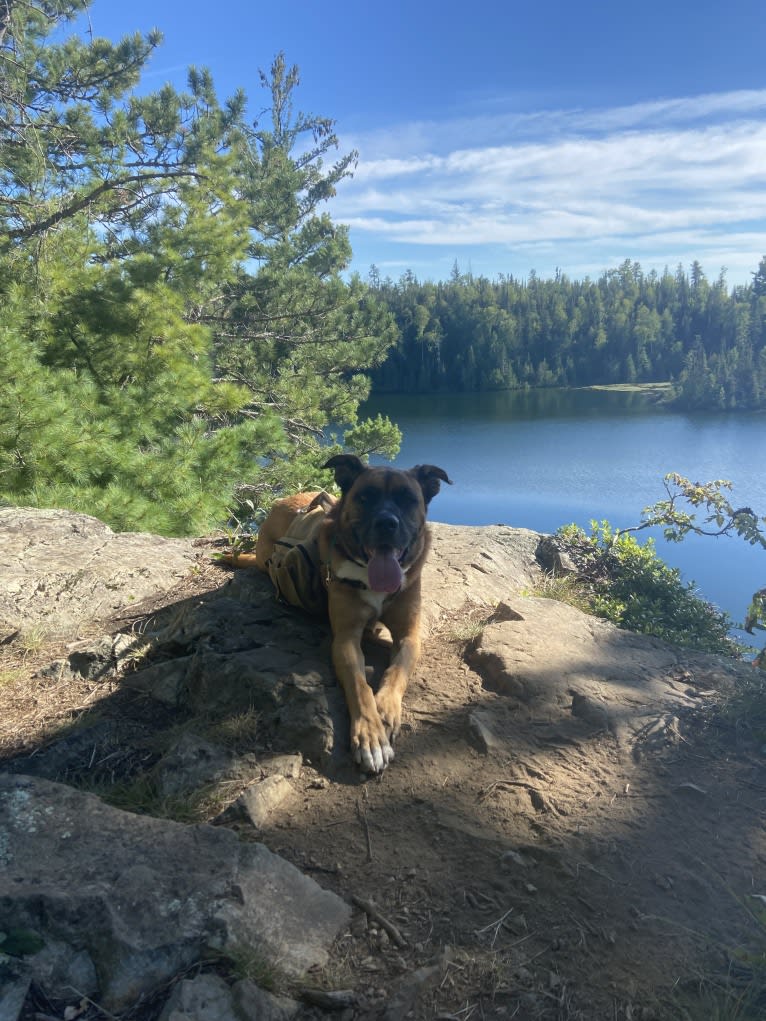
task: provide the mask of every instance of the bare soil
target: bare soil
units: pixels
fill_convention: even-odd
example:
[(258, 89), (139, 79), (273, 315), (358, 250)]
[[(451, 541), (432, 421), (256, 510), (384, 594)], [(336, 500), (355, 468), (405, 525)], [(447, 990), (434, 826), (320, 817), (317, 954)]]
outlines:
[[(465, 619), (448, 621), (425, 642), (423, 658), (405, 701), (405, 722), (393, 765), (380, 777), (365, 780), (353, 772), (331, 779), (306, 766), (284, 810), (258, 839), (356, 906), (352, 929), (339, 940), (330, 967), (308, 979), (319, 990), (354, 990), (355, 998), (332, 1016), (350, 1019), (560, 1019), (652, 1021), (766, 1017), (766, 747), (739, 708), (732, 711), (712, 692), (627, 760), (610, 734), (586, 719), (565, 736), (520, 704), (487, 689), (466, 658)], [(7, 761), (48, 744), (57, 734), (98, 714), (119, 721), (122, 753), (111, 763), (111, 782), (122, 785), (152, 763), (164, 735), (185, 722), (140, 696), (120, 689), (119, 679), (62, 682), (35, 672), (65, 651), (46, 645), (22, 650), (12, 642), (2, 649), (0, 707), (5, 722), (0, 754)], [(506, 727), (513, 754), (485, 753), (473, 735), (470, 714), (478, 708), (492, 710)], [(199, 595), (220, 584), (220, 570), (202, 559), (200, 570), (171, 595), (173, 600)], [(141, 607), (135, 618), (111, 621), (112, 630), (130, 629), (153, 608)], [(28, 1017), (56, 1016), (53, 1006), (30, 1001)], [(306, 1006), (303, 1018), (325, 1018), (324, 1008)], [(222, 809), (219, 800), (200, 812), (212, 821)], [(274, 976), (276, 991), (296, 995)], [(102, 1017), (92, 1004), (83, 1017)], [(254, 839), (242, 823), (242, 838)]]

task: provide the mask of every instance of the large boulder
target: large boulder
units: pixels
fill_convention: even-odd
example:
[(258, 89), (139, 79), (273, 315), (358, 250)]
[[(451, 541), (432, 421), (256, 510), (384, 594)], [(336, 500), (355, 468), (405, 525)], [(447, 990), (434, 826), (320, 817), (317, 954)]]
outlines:
[(423, 618), (426, 630), (432, 628), (441, 618), (461, 610), (467, 605), (491, 607), (530, 588), (540, 581), (542, 572), (536, 557), (540, 534), (527, 529), (513, 528), (505, 525), (470, 527), (434, 523), (430, 526), (432, 534), (432, 548), (423, 572)]
[(108, 618), (118, 611), (168, 590), (192, 568), (197, 556), (191, 540), (169, 539), (143, 533), (117, 533), (94, 517), (62, 510), (0, 507), (0, 639), (17, 631), (43, 626), (48, 634), (74, 634), (83, 622)]
[(468, 652), (468, 658), (488, 687), (510, 698), (493, 713), (480, 709), (473, 715), (472, 726), (487, 750), (502, 755), (512, 751), (505, 713), (514, 713), (522, 703), (538, 718), (549, 720), (554, 729), (577, 719), (581, 727), (611, 733), (620, 747), (638, 756), (648, 737), (667, 738), (680, 707), (694, 704), (698, 691), (729, 688), (747, 669), (733, 660), (695, 653), (648, 636), (624, 630), (588, 615), (567, 604), (543, 598), (527, 597), (514, 603), (520, 611), (514, 618), (487, 623)]
[(70, 985), (99, 1000), (110, 1012), (122, 1009), (183, 971), (210, 949), (226, 954), (254, 952), (287, 975), (300, 976), (312, 967), (326, 963), (330, 946), (351, 915), (349, 905), (259, 843), (243, 843), (229, 828), (184, 824), (126, 813), (108, 806), (95, 796), (37, 778), (0, 774), (0, 931), (26, 940), (31, 976), (54, 998)]

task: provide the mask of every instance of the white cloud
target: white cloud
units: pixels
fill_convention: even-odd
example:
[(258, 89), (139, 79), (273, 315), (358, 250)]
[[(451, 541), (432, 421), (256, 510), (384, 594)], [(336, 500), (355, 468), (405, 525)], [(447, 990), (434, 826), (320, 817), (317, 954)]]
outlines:
[[(672, 99), (595, 111), (550, 111), (521, 115), (483, 115), (471, 121), (402, 125), (400, 130), (359, 139), (361, 158), (356, 177), (341, 190), (333, 214), (351, 226), (355, 247), (361, 237), (366, 252), (372, 251), (377, 237), (391, 261), (392, 242), (402, 246), (402, 261), (410, 265), (427, 258), (428, 246), (453, 247), (455, 257), (479, 255), (480, 246), (496, 246), (495, 259), (504, 253), (542, 254), (541, 244), (552, 244), (576, 260), (577, 249), (588, 246), (588, 265), (601, 253), (606, 261), (617, 248), (627, 257), (674, 265), (680, 260), (706, 257), (715, 268), (726, 264), (743, 281), (757, 265), (752, 253), (766, 250), (766, 89)], [(499, 263), (496, 272), (514, 271)]]

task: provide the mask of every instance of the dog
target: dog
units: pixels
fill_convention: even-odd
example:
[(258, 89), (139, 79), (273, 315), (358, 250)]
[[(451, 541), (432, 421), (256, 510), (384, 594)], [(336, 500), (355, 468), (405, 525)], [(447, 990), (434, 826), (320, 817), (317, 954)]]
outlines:
[[(404, 692), (420, 655), (421, 573), (431, 543), (426, 523), (427, 508), (443, 482), (452, 484), (443, 468), (421, 464), (408, 470), (366, 466), (357, 456), (344, 454), (331, 457), (323, 467), (332, 470), (341, 495), (338, 501), (324, 493), (301, 493), (276, 501), (258, 533), (254, 565), (266, 572), (276, 548), (303, 515), (322, 507), (318, 525), (318, 557), (332, 633), (332, 662), (347, 703), (351, 725), (351, 749), (355, 760), (366, 773), (381, 773), (394, 758), (393, 743), (400, 730)], [(392, 640), (391, 659), (376, 694), (367, 682), (362, 644), (363, 634), (382, 624), (389, 630)]]

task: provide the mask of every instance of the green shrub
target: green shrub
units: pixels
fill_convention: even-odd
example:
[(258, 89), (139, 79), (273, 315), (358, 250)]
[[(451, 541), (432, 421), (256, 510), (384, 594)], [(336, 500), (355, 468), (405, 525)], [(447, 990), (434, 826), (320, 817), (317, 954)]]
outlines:
[(738, 645), (727, 635), (732, 623), (729, 616), (699, 596), (693, 583), (683, 583), (678, 569), (669, 567), (657, 554), (651, 537), (642, 545), (631, 535), (613, 531), (607, 521), (592, 521), (590, 534), (574, 524), (559, 529), (556, 537), (578, 567), (590, 612), (623, 628), (655, 636), (673, 643), (706, 652), (739, 656)]

